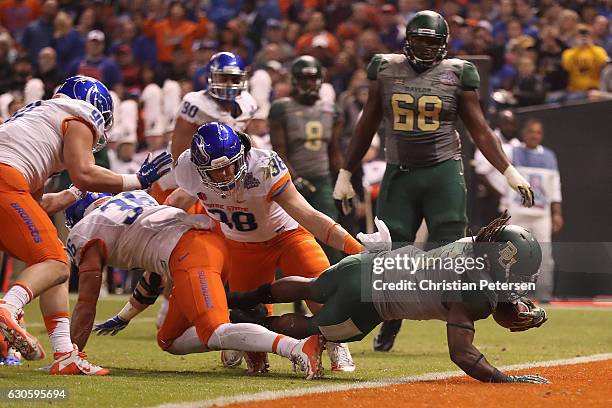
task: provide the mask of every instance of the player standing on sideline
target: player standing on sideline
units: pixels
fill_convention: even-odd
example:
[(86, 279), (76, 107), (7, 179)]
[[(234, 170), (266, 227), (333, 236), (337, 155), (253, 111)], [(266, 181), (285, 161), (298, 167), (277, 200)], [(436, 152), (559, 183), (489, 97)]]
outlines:
[(126, 269), (140, 268), (149, 271), (142, 276), (130, 300), (118, 315), (97, 326), (100, 334), (116, 333), (126, 327), (131, 319), (155, 301), (163, 288), (165, 277), (171, 277), (174, 283), (167, 317), (157, 335), (158, 344), (164, 351), (180, 355), (228, 348), (257, 352), (273, 352), (289, 359), (302, 370), (308, 379), (320, 375), (321, 342), (318, 335), (302, 341), (274, 333), (260, 326), (248, 323), (230, 324), (222, 275), (226, 273), (228, 254), (223, 237), (211, 231), (214, 222), (204, 215), (190, 215), (177, 208), (160, 205), (149, 195), (142, 191), (130, 191), (113, 197), (107, 194), (89, 193), (66, 210), (67, 223), (71, 230), (66, 244), (72, 261), (79, 269), (79, 298), (72, 317), (71, 333), (79, 349), (84, 349), (94, 323), (97, 302), (102, 282), (102, 268), (107, 264)]
[[(310, 318), (291, 314), (269, 317), (260, 323), (273, 330), (299, 338), (320, 334), (333, 341), (360, 341), (384, 319), (439, 320), (446, 322), (448, 347), (451, 360), (470, 376), (484, 382), (507, 383), (549, 383), (548, 379), (535, 375), (506, 375), (491, 365), (484, 356), (473, 344), (475, 332), (474, 322), (492, 315), (498, 323), (514, 332), (541, 326), (548, 319), (545, 310), (534, 305), (529, 299), (522, 297), (525, 292), (520, 290), (497, 290), (502, 285), (524, 285), (535, 282), (542, 255), (538, 242), (528, 231), (518, 225), (505, 225), (509, 217), (505, 214), (479, 231), (477, 236), (463, 239), (427, 252), (410, 245), (395, 250), (349, 256), (313, 280), (294, 277), (284, 278), (247, 293), (231, 293), (228, 298), (229, 307), (249, 309), (261, 303), (281, 303), (307, 299), (323, 303), (320, 313)], [(399, 266), (395, 258), (407, 263), (415, 259), (442, 260), (446, 266), (451, 260), (454, 267), (436, 266), (410, 270)], [(364, 291), (371, 293), (371, 301), (364, 298)], [(413, 289), (397, 290), (388, 289), (400, 286)], [(432, 289), (431, 285), (445, 285), (443, 289)], [(397, 267), (385, 267), (389, 262)], [(422, 289), (423, 284), (428, 285), (429, 290)]]
[[(79, 189), (118, 192), (148, 187), (171, 168), (171, 155), (163, 153), (151, 161), (147, 158), (137, 174), (123, 175), (95, 165), (93, 153), (101, 149), (106, 144), (106, 133), (113, 124), (113, 105), (109, 90), (100, 82), (90, 77), (76, 76), (67, 79), (51, 100), (37, 101), (23, 108), (0, 126), (0, 221), (5, 230), (0, 239), (0, 249), (25, 262), (27, 267), (0, 302), (0, 330), (10, 344), (16, 348), (27, 360), (39, 360), (46, 356), (38, 340), (17, 324), (24, 306), (40, 294), (40, 306), (54, 353), (54, 362), (49, 370), (53, 374), (74, 374), (105, 375), (109, 371), (90, 364), (72, 343), (69, 334), (69, 320), (68, 289), (65, 283), (69, 276), (66, 254), (53, 224), (47, 215), (64, 209), (81, 196)], [(62, 192), (42, 195), (44, 184), (49, 177), (63, 169), (67, 170), (75, 186)]]
[[(439, 13), (427, 10), (416, 13), (406, 26), (406, 42), (404, 54), (378, 54), (373, 57), (367, 69), (369, 84), (368, 98), (350, 144), (346, 167), (340, 170), (334, 190), (334, 199), (342, 201), (345, 210), (348, 200), (356, 195), (350, 182), (351, 174), (360, 163), (380, 125), (386, 137), (386, 157), (387, 165), (377, 202), (377, 216), (387, 224), (394, 241), (414, 242), (416, 232), (424, 217), (429, 231), (429, 242), (440, 245), (463, 237), (467, 226), (466, 207), (466, 189), (461, 158), (461, 144), (455, 125), (458, 118), (462, 120), (477, 146), (491, 164), (506, 177), (508, 184), (521, 194), (523, 205), (530, 207), (533, 203), (533, 194), (528, 183), (509, 162), (503, 152), (499, 142), (485, 120), (479, 102), (478, 90), (480, 81), (476, 67), (470, 62), (459, 59), (446, 59), (449, 25)], [(373, 343), (376, 351), (390, 351), (402, 321), (385, 322)]]
[[(211, 217), (219, 221), (232, 255), (232, 264), (229, 276), (229, 285), (231, 290), (245, 291), (254, 289), (260, 285), (274, 280), (276, 269), (281, 269), (286, 276), (316, 277), (329, 266), (329, 262), (316, 239), (348, 254), (358, 254), (363, 248), (361, 244), (329, 217), (313, 208), (298, 192), (292, 182), (287, 167), (274, 151), (252, 148), (247, 136), (222, 123), (208, 122), (200, 127), (193, 137), (191, 149), (182, 153), (174, 170), (177, 183), (180, 187), (168, 197), (167, 204), (187, 209), (198, 199)], [(332, 369), (338, 371), (353, 371), (355, 367), (347, 347), (330, 342), (327, 347), (332, 363)], [(315, 314), (319, 305), (310, 303), (309, 307)]]
[[(271, 143), (273, 148), (284, 162), (297, 189), (312, 206), (337, 221), (338, 216), (332, 195), (332, 177), (336, 176), (342, 164), (339, 142), (343, 126), (341, 110), (335, 103), (321, 99), (319, 93), (323, 79), (322, 65), (313, 56), (301, 56), (294, 60), (291, 67), (291, 96), (274, 101), (271, 106), (269, 115)], [(343, 257), (339, 252), (324, 245), (323, 249), (331, 263), (337, 263)]]

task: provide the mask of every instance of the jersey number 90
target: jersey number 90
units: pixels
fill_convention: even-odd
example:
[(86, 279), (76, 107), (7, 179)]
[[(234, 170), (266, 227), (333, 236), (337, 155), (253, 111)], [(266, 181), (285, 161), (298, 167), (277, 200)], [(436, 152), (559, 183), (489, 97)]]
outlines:
[[(417, 99), (415, 105), (415, 99), (411, 94), (403, 93), (394, 93), (391, 98), (394, 119), (393, 124), (393, 130), (402, 131), (410, 131), (419, 130), (424, 132), (435, 131), (440, 127), (440, 113), (442, 109), (442, 101), (438, 96), (430, 95), (423, 95)], [(415, 115), (416, 117), (416, 129), (415, 126)]]

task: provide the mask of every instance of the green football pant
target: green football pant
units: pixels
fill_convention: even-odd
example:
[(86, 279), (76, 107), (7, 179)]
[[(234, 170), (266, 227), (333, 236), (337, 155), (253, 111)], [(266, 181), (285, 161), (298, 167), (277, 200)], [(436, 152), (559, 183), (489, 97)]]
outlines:
[[(362, 299), (362, 255), (346, 257), (339, 263), (329, 268), (314, 281), (311, 286), (312, 300), (322, 304), (322, 308), (316, 315), (309, 319), (308, 333), (313, 334), (322, 333), (327, 340), (338, 342), (349, 342), (361, 340), (382, 321), (372, 302)], [(364, 281), (367, 285), (371, 268), (363, 271)]]
[(387, 224), (394, 242), (414, 242), (416, 233), (423, 219), (425, 219), (429, 234), (428, 242), (440, 245), (457, 240), (465, 236), (467, 223), (466, 208), (466, 187), (461, 160), (451, 159), (433, 166), (406, 170), (401, 170), (398, 165), (388, 164), (382, 182), (379, 196), (377, 200), (377, 216)]

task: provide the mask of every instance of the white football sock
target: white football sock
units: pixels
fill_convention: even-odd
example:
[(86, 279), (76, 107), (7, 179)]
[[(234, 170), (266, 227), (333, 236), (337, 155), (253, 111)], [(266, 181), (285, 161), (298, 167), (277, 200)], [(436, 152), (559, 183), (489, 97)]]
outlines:
[(26, 304), (30, 302), (31, 298), (30, 294), (26, 288), (20, 285), (16, 284), (11, 287), (5, 295), (3, 299), (7, 304), (14, 306), (17, 310), (21, 310)]
[(58, 315), (44, 316), (44, 321), (54, 353), (59, 353), (70, 352), (73, 350), (73, 346), (70, 335), (70, 325), (69, 318), (64, 314), (56, 314)]
[(195, 327), (192, 326), (185, 331), (182, 335), (175, 339), (170, 347), (166, 351), (172, 354), (181, 355), (195, 353), (199, 353), (209, 351), (208, 347), (204, 345), (198, 336)]
[(208, 342), (208, 347), (213, 350), (237, 350), (251, 352), (271, 352), (289, 358), (293, 349), (299, 342), (299, 341), (290, 337), (277, 334), (259, 325), (248, 323), (239, 323), (235, 324), (227, 323), (219, 326), (212, 334)]

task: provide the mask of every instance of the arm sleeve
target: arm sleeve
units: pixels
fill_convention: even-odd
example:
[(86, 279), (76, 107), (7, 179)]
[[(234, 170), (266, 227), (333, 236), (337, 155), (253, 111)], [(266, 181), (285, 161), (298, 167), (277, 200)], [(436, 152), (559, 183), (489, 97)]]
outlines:
[(268, 119), (271, 121), (281, 122), (281, 123), (285, 124), (285, 113), (286, 109), (285, 104), (281, 101), (274, 101), (271, 106), (269, 112)]
[(260, 162), (260, 167), (264, 173), (263, 177), (265, 190), (268, 201), (272, 200), (277, 195), (283, 191), (291, 180), (291, 178), (287, 168), (283, 161), (277, 154), (278, 153), (272, 151), (270, 155), (262, 158)]
[(463, 69), (461, 76), (461, 85), (464, 90), (477, 90), (480, 86), (480, 79), (478, 71), (475, 65), (468, 61), (464, 61)]
[(378, 78), (378, 74), (383, 64), (383, 55), (381, 54), (376, 54), (371, 60), (367, 67), (367, 78), (370, 80), (375, 80)]

